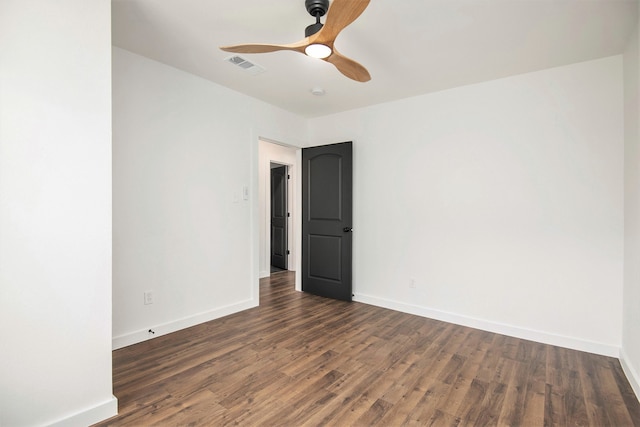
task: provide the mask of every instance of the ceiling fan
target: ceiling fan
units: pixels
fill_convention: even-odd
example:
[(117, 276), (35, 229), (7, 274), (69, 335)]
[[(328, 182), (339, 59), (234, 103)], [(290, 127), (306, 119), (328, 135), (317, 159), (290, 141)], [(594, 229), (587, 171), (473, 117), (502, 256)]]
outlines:
[[(305, 31), (305, 38), (299, 42), (281, 45), (273, 44), (245, 44), (220, 47), (224, 51), (239, 53), (265, 53), (283, 50), (289, 50), (299, 52), (315, 58), (319, 58), (332, 64), (345, 76), (356, 81), (365, 82), (371, 79), (369, 72), (360, 64), (355, 61), (340, 54), (334, 46), (335, 40), (341, 31), (359, 17), (368, 5), (370, 0), (333, 0), (329, 6), (329, 0), (305, 0), (306, 10), (316, 19), (316, 23), (307, 27)], [(320, 17), (327, 15), (324, 25), (320, 22)]]

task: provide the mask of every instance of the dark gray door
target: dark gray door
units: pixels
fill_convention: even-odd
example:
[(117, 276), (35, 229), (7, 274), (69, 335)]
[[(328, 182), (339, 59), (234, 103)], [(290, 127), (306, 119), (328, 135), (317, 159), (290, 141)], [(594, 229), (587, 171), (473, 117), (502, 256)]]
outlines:
[(302, 232), (302, 291), (340, 300), (351, 301), (352, 295), (352, 142), (302, 149), (302, 186), (303, 209)]
[(271, 265), (278, 268), (287, 269), (288, 241), (287, 224), (288, 220), (287, 185), (287, 166), (282, 166), (271, 169)]

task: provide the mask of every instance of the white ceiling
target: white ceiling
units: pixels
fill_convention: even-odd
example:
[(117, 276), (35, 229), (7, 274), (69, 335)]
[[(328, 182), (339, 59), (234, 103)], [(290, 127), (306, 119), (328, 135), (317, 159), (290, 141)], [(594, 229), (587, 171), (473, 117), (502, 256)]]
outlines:
[[(341, 53), (364, 65), (371, 72), (372, 80), (366, 83), (352, 81), (340, 74), (331, 64), (290, 51), (242, 56), (266, 69), (261, 75), (251, 75), (223, 60), (232, 54), (219, 50), (217, 46), (247, 43), (291, 43), (304, 38), (304, 28), (315, 21), (306, 11), (303, 0), (112, 0), (113, 44), (117, 46), (199, 76), (306, 117), (313, 117), (517, 74), (609, 56), (621, 53), (636, 21), (637, 0), (372, 0), (365, 12), (338, 36), (336, 46)], [(309, 91), (319, 86), (327, 92), (323, 97), (314, 96)]]

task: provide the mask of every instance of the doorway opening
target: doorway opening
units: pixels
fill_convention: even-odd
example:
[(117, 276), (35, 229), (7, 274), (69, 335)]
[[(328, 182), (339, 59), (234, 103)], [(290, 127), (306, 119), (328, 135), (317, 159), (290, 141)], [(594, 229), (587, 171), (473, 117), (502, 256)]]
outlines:
[(270, 273), (275, 273), (288, 270), (288, 260), (290, 252), (288, 239), (289, 229), (289, 220), (290, 216), (288, 198), (288, 182), (290, 178), (287, 165), (281, 165), (277, 163), (270, 162), (270, 203), (271, 207), (270, 212)]
[[(299, 214), (301, 210), (299, 172), (301, 149), (259, 138), (258, 143), (259, 218), (259, 252), (258, 256), (259, 264), (259, 279), (270, 277), (273, 269), (274, 274), (280, 271), (299, 271), (301, 250), (300, 246), (301, 226)], [(280, 182), (272, 182), (272, 170), (279, 176)], [(301, 288), (296, 282), (296, 290)], [(283, 199), (286, 194), (286, 203)]]

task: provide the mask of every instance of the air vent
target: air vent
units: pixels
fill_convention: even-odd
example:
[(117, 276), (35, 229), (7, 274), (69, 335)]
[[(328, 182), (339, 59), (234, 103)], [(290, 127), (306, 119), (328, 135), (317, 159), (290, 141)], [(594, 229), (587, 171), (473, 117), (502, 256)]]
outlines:
[(259, 74), (265, 71), (263, 67), (251, 62), (244, 58), (238, 55), (235, 55), (224, 59), (228, 62), (239, 67), (245, 71), (253, 75)]

